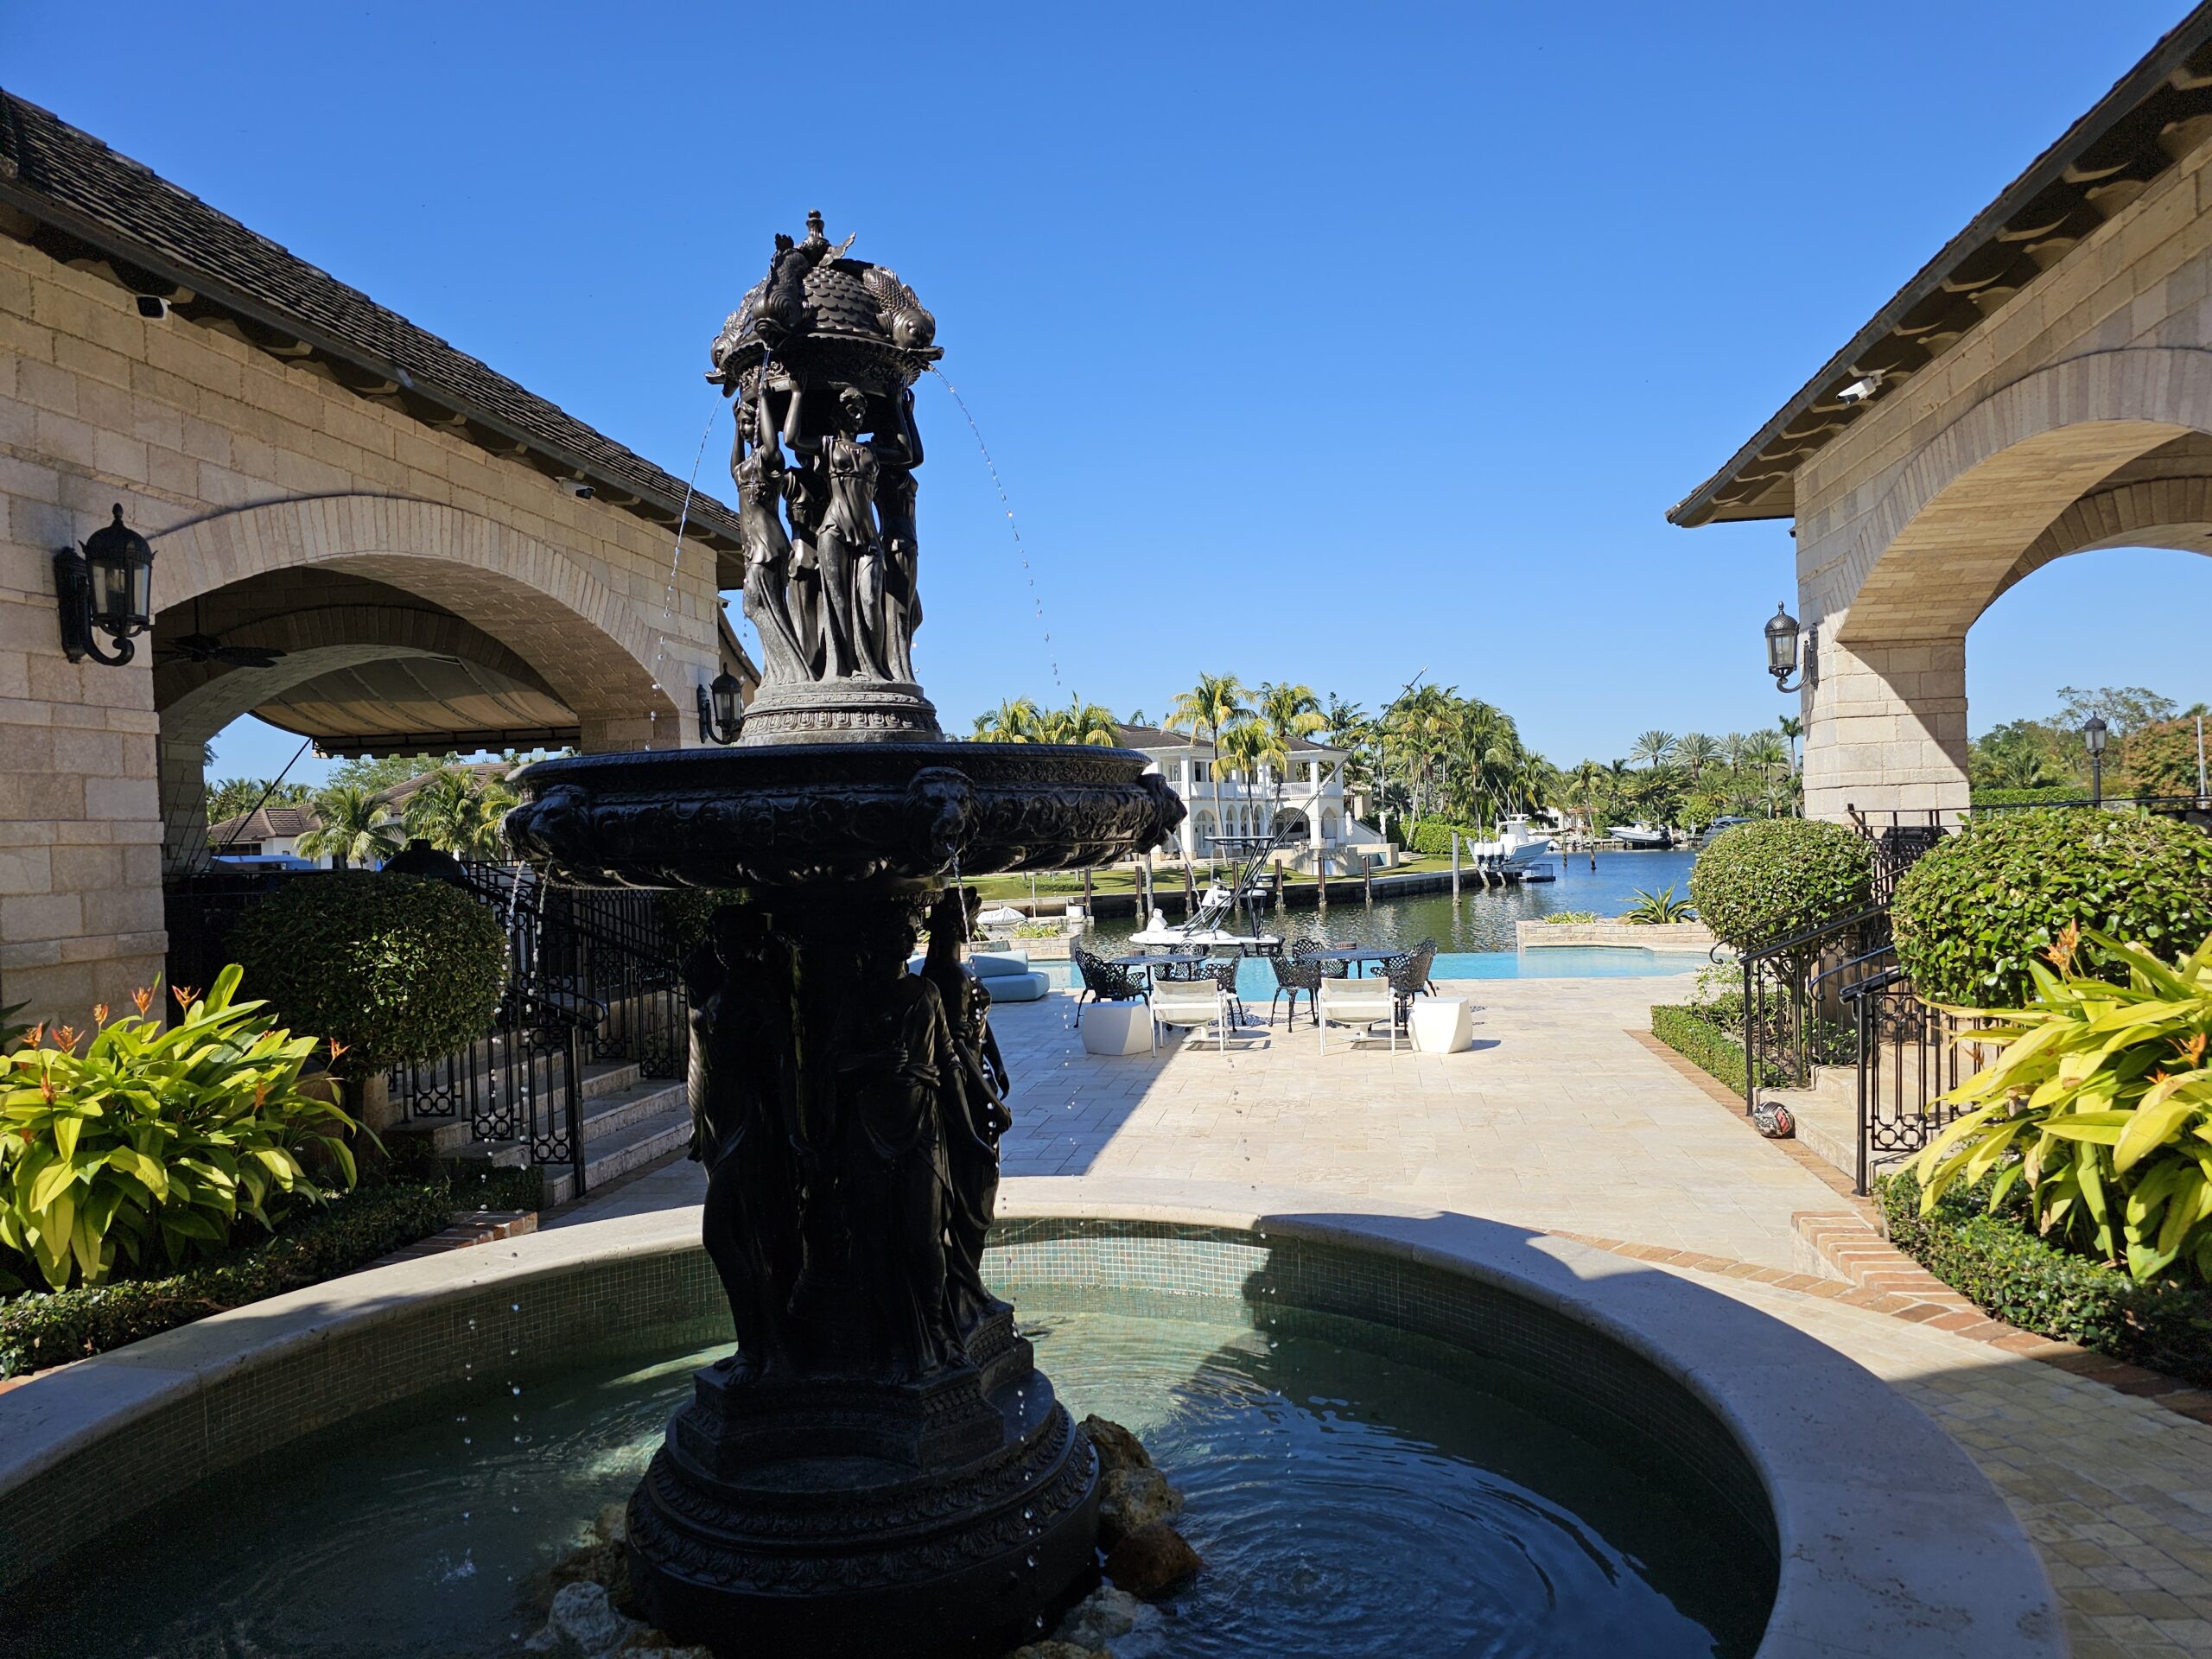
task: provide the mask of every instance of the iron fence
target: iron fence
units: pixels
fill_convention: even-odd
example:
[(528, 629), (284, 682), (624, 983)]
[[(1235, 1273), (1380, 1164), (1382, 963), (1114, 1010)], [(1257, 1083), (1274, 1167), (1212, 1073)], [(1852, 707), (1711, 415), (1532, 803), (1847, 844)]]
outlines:
[(1803, 931), (1741, 953), (1745, 1111), (1755, 1111), (1760, 1087), (1808, 1087), (1815, 1065), (1840, 1063), (1847, 1055), (1850, 1036), (1841, 995), (1859, 967), (1877, 961), (1889, 945), (1889, 912), (1875, 906)]
[(1986, 1023), (1921, 1001), (1903, 972), (1894, 968), (1867, 977), (1841, 994), (1853, 1004), (1856, 1037), (1854, 1191), (1866, 1195), (1877, 1161), (1892, 1161), (1923, 1149), (1941, 1129), (1968, 1109), (1947, 1103), (1943, 1097), (1974, 1074), (1986, 1058), (1973, 1046), (1971, 1033)]

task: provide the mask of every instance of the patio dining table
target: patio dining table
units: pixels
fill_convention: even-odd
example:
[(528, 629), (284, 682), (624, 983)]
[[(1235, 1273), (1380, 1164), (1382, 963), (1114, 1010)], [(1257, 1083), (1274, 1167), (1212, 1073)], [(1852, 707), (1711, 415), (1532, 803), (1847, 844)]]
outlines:
[(1140, 969), (1148, 970), (1163, 965), (1187, 966), (1203, 963), (1211, 960), (1211, 952), (1166, 952), (1154, 954), (1131, 953), (1108, 959), (1109, 965), (1128, 969)]
[(1367, 963), (1386, 962), (1404, 953), (1398, 950), (1377, 948), (1341, 948), (1321, 950), (1305, 954), (1306, 960), (1345, 963), (1355, 970), (1355, 976), (1365, 976), (1359, 970)]

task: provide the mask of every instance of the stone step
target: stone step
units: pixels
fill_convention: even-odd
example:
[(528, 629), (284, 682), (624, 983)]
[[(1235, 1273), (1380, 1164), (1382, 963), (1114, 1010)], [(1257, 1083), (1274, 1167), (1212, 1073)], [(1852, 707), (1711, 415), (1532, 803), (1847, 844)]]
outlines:
[[(691, 1123), (680, 1084), (672, 1090), (677, 1109), (637, 1119), (602, 1136), (586, 1135), (586, 1191), (596, 1191), (620, 1176), (686, 1148), (690, 1140)], [(574, 1173), (570, 1165), (544, 1166), (544, 1203), (550, 1207), (576, 1195)]]
[[(435, 1156), (442, 1158), (467, 1158), (477, 1146), (468, 1114), (462, 1109), (449, 1117), (413, 1119), (396, 1126), (386, 1134), (410, 1139), (427, 1139)], [(640, 1067), (632, 1061), (588, 1062), (583, 1069), (581, 1094), (586, 1104), (611, 1096), (627, 1093), (640, 1086)], [(531, 1069), (534, 1082), (540, 1089), (550, 1086), (550, 1064), (543, 1059)], [(406, 1096), (394, 1095), (393, 1107), (404, 1110), (408, 1103)], [(668, 1080), (651, 1080), (655, 1087), (670, 1087)]]

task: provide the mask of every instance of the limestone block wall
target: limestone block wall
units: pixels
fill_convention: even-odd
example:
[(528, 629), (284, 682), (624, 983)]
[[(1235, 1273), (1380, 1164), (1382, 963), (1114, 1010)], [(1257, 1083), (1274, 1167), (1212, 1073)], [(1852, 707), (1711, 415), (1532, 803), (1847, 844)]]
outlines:
[(578, 714), (587, 749), (687, 743), (691, 687), (717, 672), (719, 605), (711, 554), (687, 550), (668, 607), (671, 537), (658, 527), (603, 503), (576, 499), (556, 480), (346, 390), (307, 363), (278, 359), (213, 327), (140, 318), (123, 288), (0, 237), (0, 999), (77, 1020), (98, 999), (115, 1003), (159, 972), (164, 947), (161, 868), (165, 816), (188, 835), (200, 802), (196, 744), (162, 746), (148, 650), (125, 668), (67, 663), (60, 650), (50, 559), (106, 521), (112, 501), (156, 547), (155, 604), (164, 608), (261, 570), (346, 569), (408, 589), (461, 613), (524, 658)]
[(1796, 480), (1799, 612), (1814, 639), (1816, 669), (1803, 694), (1807, 812), (1839, 820), (1849, 803), (1866, 811), (1961, 810), (1967, 804), (1965, 647), (1970, 625), (2012, 578), (2054, 554), (2023, 556), (2102, 477), (2178, 436), (2212, 426), (2212, 149), (2196, 149), (2038, 280), (1993, 311), (1949, 351), (1891, 391), (1808, 461)]

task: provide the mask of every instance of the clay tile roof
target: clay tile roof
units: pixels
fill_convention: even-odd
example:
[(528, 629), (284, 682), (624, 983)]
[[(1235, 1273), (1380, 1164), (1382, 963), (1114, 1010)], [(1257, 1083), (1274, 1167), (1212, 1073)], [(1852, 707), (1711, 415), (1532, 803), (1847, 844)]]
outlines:
[(259, 843), (273, 838), (300, 836), (319, 827), (321, 820), (311, 808), (271, 804), (223, 821), (211, 827), (208, 832), (209, 845), (217, 849), (245, 843)]
[[(590, 481), (599, 495), (621, 505), (633, 497), (645, 517), (672, 521), (683, 508), (685, 484), (532, 392), (41, 108), (0, 90), (0, 205), (35, 222), (29, 239), (59, 259), (99, 259), (137, 293), (174, 297), (179, 315), (236, 323), (249, 340), (284, 357), (316, 356), (361, 394), (394, 404), (429, 423), (461, 431), (498, 453), (512, 454), (550, 474)], [(699, 538), (735, 549), (740, 543), (736, 515), (717, 499), (693, 494), (689, 514)]]

